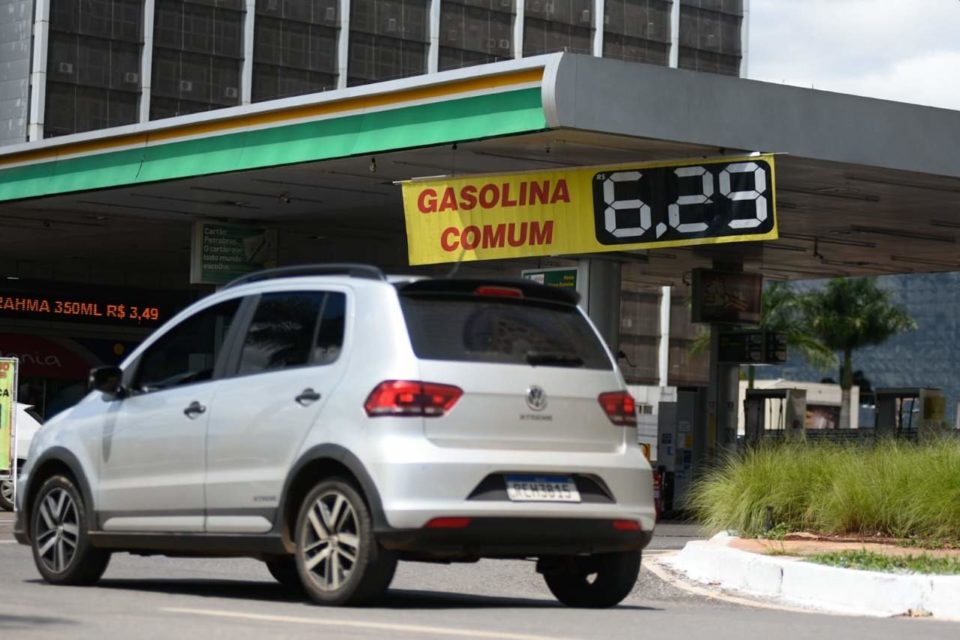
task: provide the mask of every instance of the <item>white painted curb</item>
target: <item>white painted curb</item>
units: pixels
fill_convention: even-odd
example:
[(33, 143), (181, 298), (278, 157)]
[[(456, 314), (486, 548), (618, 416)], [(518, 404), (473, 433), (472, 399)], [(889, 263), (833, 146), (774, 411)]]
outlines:
[(662, 563), (698, 582), (730, 590), (838, 613), (877, 616), (890, 616), (923, 612), (938, 618), (960, 619), (960, 576), (905, 575), (839, 568), (817, 564), (790, 557), (761, 555), (726, 546), (731, 538), (725, 534), (719, 534), (709, 541), (688, 542), (681, 552), (663, 559)]

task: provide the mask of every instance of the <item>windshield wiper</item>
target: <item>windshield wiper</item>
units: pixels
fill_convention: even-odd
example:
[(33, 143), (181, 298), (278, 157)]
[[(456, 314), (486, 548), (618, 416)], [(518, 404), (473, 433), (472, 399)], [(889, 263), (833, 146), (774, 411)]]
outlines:
[(570, 353), (550, 352), (530, 351), (526, 353), (525, 358), (528, 364), (535, 366), (540, 365), (545, 365), (565, 367), (581, 367), (584, 363), (583, 359), (576, 355)]

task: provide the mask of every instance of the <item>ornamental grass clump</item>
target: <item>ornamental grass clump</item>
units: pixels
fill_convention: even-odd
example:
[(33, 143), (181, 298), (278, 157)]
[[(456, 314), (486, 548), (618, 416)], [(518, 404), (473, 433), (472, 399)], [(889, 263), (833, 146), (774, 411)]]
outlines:
[(733, 529), (742, 535), (761, 536), (772, 526), (778, 530), (807, 531), (825, 534), (892, 537), (953, 543), (960, 541), (960, 441), (950, 439), (922, 444), (882, 441), (869, 448), (850, 445), (816, 444), (787, 444), (762, 446), (730, 457), (695, 483), (687, 505), (706, 527), (715, 531)]

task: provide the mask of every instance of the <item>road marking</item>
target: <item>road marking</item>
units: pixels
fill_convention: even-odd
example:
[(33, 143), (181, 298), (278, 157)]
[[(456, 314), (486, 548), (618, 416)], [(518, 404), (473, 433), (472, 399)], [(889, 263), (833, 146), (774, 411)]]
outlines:
[(262, 614), (243, 613), (220, 610), (181, 608), (160, 608), (165, 612), (272, 622), (282, 622), (323, 626), (365, 629), (417, 634), (424, 634), (468, 638), (493, 638), (511, 640), (564, 640), (555, 636), (544, 636), (493, 631), (487, 631), (416, 625), (368, 622), (338, 619), (328, 619)]
[[(749, 599), (720, 593), (706, 588), (693, 585), (674, 575), (654, 560), (648, 562), (645, 558), (641, 564), (658, 578), (679, 589), (692, 594), (737, 605), (799, 613), (839, 616), (852, 615), (818, 609), (807, 609)], [(672, 555), (676, 552), (654, 554), (661, 557)]]
[(18, 542), (15, 540), (0, 540), (0, 544), (15, 544)]

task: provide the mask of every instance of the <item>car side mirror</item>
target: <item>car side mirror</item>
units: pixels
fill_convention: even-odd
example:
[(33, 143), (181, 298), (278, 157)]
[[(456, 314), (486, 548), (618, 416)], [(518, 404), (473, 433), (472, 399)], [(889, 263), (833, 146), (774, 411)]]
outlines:
[(119, 398), (125, 395), (122, 383), (122, 370), (116, 366), (101, 366), (91, 370), (88, 381), (88, 385), (89, 389), (99, 391), (110, 396)]

